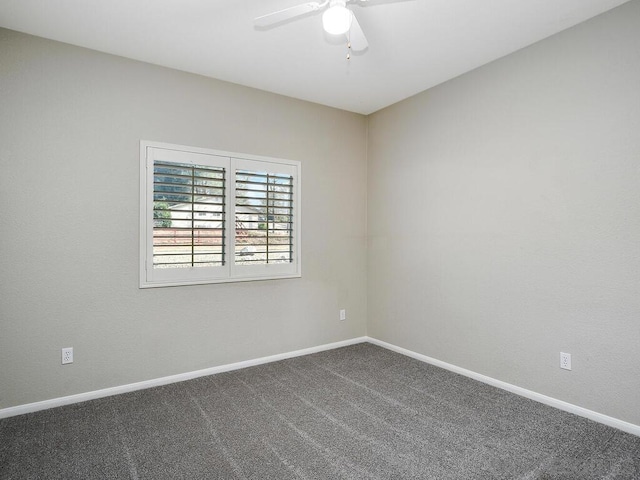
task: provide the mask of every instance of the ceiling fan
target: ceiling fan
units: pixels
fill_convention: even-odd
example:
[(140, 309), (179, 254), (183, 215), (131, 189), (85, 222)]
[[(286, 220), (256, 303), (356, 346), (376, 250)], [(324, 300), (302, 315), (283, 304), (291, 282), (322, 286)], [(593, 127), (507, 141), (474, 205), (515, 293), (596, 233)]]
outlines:
[[(256, 27), (269, 27), (293, 18), (299, 17), (312, 12), (316, 12), (325, 9), (322, 17), (323, 27), (326, 32), (332, 35), (347, 35), (348, 43), (349, 48), (355, 51), (364, 51), (368, 46), (368, 42), (360, 25), (352, 10), (347, 8), (347, 4), (358, 4), (363, 5), (369, 2), (369, 0), (325, 0), (320, 2), (308, 2), (281, 10), (255, 18), (254, 20)], [(376, 4), (385, 2), (376, 1)], [(386, 0), (390, 2), (399, 0)]]

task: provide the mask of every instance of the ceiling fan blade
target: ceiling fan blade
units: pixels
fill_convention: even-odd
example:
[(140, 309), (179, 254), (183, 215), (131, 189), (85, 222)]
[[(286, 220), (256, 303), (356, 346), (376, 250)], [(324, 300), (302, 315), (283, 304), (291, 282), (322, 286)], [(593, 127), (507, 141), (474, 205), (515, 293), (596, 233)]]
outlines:
[(362, 51), (368, 48), (368, 42), (360, 25), (354, 13), (352, 16), (352, 21), (350, 31), (348, 33), (352, 51)]
[(291, 7), (265, 15), (257, 17), (253, 20), (256, 27), (265, 27), (282, 22), (286, 20), (318, 10), (321, 5), (317, 2), (308, 2), (306, 3)]

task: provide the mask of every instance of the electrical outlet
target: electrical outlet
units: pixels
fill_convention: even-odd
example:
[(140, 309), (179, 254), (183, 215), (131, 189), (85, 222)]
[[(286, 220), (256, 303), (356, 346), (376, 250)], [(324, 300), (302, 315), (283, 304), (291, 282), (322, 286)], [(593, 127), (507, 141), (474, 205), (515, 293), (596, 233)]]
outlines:
[(63, 348), (62, 351), (62, 364), (68, 364), (73, 363), (73, 347), (69, 347), (67, 348)]
[(560, 354), (560, 368), (568, 370), (571, 370), (571, 354), (562, 352)]
[(341, 309), (339, 313), (339, 317), (341, 321), (347, 320), (346, 319), (346, 311), (345, 309)]

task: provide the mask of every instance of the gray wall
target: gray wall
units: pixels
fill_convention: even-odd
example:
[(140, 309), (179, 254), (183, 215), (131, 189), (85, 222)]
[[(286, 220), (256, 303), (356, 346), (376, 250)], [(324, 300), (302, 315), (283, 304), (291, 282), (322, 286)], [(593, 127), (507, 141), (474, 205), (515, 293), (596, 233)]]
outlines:
[[(0, 408), (140, 381), (328, 343), (365, 335), (366, 311), (366, 117), (0, 29), (0, 366)], [(150, 140), (301, 160), (303, 189), (302, 279), (138, 290), (139, 139)], [(74, 346), (75, 364), (60, 366), (60, 348)], [(338, 309), (347, 308), (348, 320), (339, 322)]]
[[(634, 1), (553, 37), (372, 115), (369, 120), (368, 223), (370, 246), (368, 254), (368, 335), (473, 371), (640, 425), (640, 132), (640, 2)], [(572, 353), (573, 371), (559, 370), (559, 351)]]

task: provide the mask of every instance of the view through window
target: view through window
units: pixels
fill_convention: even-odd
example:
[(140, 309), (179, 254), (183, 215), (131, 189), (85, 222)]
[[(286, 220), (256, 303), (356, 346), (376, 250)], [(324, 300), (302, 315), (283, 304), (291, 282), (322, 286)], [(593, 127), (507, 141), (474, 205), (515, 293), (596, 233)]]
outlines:
[(180, 285), (268, 279), (300, 276), (300, 172), (300, 162), (253, 156), (243, 156), (193, 147), (187, 147), (142, 141), (141, 149), (141, 287)]

